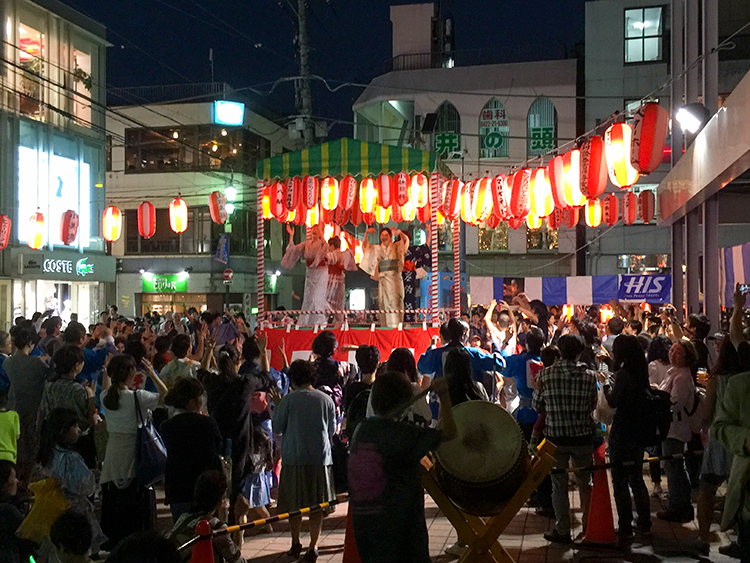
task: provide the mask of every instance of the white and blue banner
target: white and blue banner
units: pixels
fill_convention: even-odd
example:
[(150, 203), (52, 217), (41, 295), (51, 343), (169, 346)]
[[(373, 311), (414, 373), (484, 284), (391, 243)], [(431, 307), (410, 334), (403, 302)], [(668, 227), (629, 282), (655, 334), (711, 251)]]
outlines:
[(618, 300), (623, 301), (641, 301), (653, 303), (661, 303), (670, 302), (671, 288), (672, 284), (671, 275), (665, 274), (655, 274), (651, 275), (622, 275), (620, 282), (618, 296)]
[(721, 292), (722, 304), (728, 307), (732, 306), (732, 297), (736, 283), (750, 283), (750, 242), (741, 245), (723, 248), (723, 259), (720, 264), (722, 268), (721, 274), (724, 291)]

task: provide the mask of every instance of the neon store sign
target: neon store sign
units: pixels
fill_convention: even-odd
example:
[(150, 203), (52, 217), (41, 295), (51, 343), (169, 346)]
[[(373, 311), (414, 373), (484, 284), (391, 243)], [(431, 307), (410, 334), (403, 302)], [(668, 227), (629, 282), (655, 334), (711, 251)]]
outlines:
[(51, 259), (45, 259), (42, 264), (42, 272), (47, 273), (52, 273), (73, 274), (84, 277), (94, 273), (94, 265), (89, 263), (88, 262), (88, 256), (75, 262), (75, 266), (73, 260)]

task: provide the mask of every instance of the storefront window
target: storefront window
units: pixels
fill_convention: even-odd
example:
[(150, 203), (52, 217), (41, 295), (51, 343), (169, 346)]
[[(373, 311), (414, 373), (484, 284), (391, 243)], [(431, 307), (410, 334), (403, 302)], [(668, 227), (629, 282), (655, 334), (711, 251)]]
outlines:
[(482, 223), (479, 227), (478, 233), (479, 241), (479, 248), (480, 252), (485, 251), (508, 251), (508, 231), (509, 227), (507, 222), (503, 221), (494, 229), (489, 227), (486, 223)]
[(42, 32), (25, 23), (21, 22), (18, 29), (19, 66), (21, 65), (19, 91), (19, 109), (21, 113), (35, 119), (44, 120), (43, 104), (44, 101), (42, 79), (46, 71), (44, 63), (45, 49), (44, 36)]
[(91, 102), (86, 98), (91, 98), (93, 82), (92, 77), (92, 60), (91, 55), (77, 49), (73, 49), (73, 84), (76, 95), (73, 101), (73, 114), (76, 118), (76, 123), (86, 127), (91, 127)]
[(545, 220), (540, 228), (535, 230), (527, 229), (527, 250), (537, 250), (544, 251), (557, 250), (558, 246), (558, 231), (555, 229), (550, 229)]
[(506, 110), (501, 102), (498, 99), (494, 98), (486, 103), (480, 115), (479, 126), (480, 148), (480, 158), (497, 158), (508, 157), (509, 153), (509, 121)]
[(534, 101), (529, 110), (527, 118), (527, 154), (529, 157), (542, 155), (547, 153), (557, 146), (557, 114), (556, 109), (552, 101), (546, 97), (539, 97)]

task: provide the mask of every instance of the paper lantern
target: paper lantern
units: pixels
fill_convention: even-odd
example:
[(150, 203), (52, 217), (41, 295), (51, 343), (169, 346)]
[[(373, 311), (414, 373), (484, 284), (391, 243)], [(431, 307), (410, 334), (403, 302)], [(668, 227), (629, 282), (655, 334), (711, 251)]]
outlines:
[(349, 220), (350, 216), (350, 211), (339, 205), (335, 211), (334, 216), (335, 221), (337, 225), (342, 226), (346, 224)]
[(144, 201), (139, 206), (137, 210), (137, 216), (138, 230), (141, 237), (148, 239), (154, 236), (156, 229), (156, 213), (154, 205), (148, 201)]
[(355, 227), (360, 225), (363, 220), (363, 214), (362, 210), (360, 206), (358, 197), (356, 197), (353, 205), (350, 211), (350, 221)]
[(580, 190), (583, 196), (591, 200), (597, 198), (604, 193), (607, 183), (607, 171), (604, 142), (600, 136), (596, 135), (586, 139), (582, 145), (580, 151)]
[(320, 222), (325, 223), (332, 223), (335, 218), (335, 212), (332, 210), (326, 210), (319, 206), (319, 218)]
[(36, 250), (40, 249), (43, 245), (44, 227), (45, 220), (44, 216), (41, 212), (37, 212), (30, 217), (27, 235), (27, 243), (30, 248)]
[(455, 179), (446, 181), (443, 187), (444, 198), (443, 199), (443, 212), (446, 218), (450, 220), (454, 220), (459, 216), (461, 209), (461, 197), (463, 190), (463, 183), (457, 179)]
[(496, 229), (499, 225), (501, 221), (499, 217), (496, 214), (492, 213), (486, 220), (486, 227), (489, 229)]
[(563, 155), (557, 155), (549, 162), (548, 169), (552, 196), (556, 208), (561, 209), (569, 208), (569, 205), (565, 199), (565, 176), (564, 159)]
[(598, 199), (590, 199), (585, 203), (584, 213), (586, 225), (592, 228), (596, 228), (599, 227), (602, 221), (602, 208), (600, 200)]
[(530, 213), (526, 217), (526, 221), (528, 229), (533, 230), (531, 231), (537, 230), (542, 227), (543, 219), (536, 215)]
[(562, 224), (562, 210), (556, 207), (547, 217), (547, 223), (549, 229), (555, 230), (559, 229)]
[[(225, 223), (228, 217), (226, 209), (226, 199), (224, 194), (219, 191), (214, 191), (209, 196), (209, 208), (212, 221), (220, 225)], [(271, 186), (271, 191), (274, 195), (271, 199), (273, 212), (276, 207), (280, 205), (280, 214), (273, 213), (277, 218), (283, 215), (284, 210), (283, 197), (283, 184), (276, 182)]]
[(509, 227), (515, 230), (519, 228), (521, 225), (525, 223), (525, 218), (508, 217), (508, 221)]
[(291, 178), (287, 178), (284, 184), (285, 192), (284, 191), (285, 206), (287, 210), (297, 210), (300, 206), (302, 202), (302, 180), (297, 176)]
[(121, 211), (116, 206), (109, 206), (104, 209), (102, 220), (102, 227), (104, 239), (110, 242), (118, 240), (121, 234), (122, 226), (122, 218)]
[(581, 152), (578, 148), (567, 152), (563, 157), (563, 163), (564, 185), (563, 196), (566, 203), (569, 207), (576, 207), (584, 205), (586, 198), (581, 191)]
[(330, 176), (326, 176), (320, 183), (320, 201), (322, 209), (330, 211), (335, 209), (339, 202), (339, 188), (338, 181), (334, 178)]
[(362, 241), (356, 239), (354, 249), (354, 258), (356, 264), (360, 264), (363, 258), (364, 253), (363, 252), (363, 248)]
[(619, 219), (619, 201), (617, 197), (613, 192), (604, 196), (602, 200), (602, 219), (605, 224), (610, 227), (615, 225)]
[(4, 250), (8, 245), (11, 232), (11, 228), (12, 224), (10, 217), (4, 214), (0, 216), (0, 251)]
[[(188, 207), (185, 201), (179, 197), (176, 197), (170, 202), (169, 209), (170, 226), (174, 233), (184, 233), (188, 226)], [(263, 215), (265, 219), (267, 214), (270, 219), (270, 211), (268, 201), (268, 193), (262, 194)]]
[(296, 210), (287, 210), (286, 215), (282, 218), (281, 222), (286, 223), (293, 223), (297, 224), (296, 217), (301, 214)]
[(569, 207), (569, 208), (562, 210), (562, 222), (569, 228), (575, 228), (579, 222), (580, 214), (579, 216), (580, 208), (578, 207)]
[(509, 209), (510, 191), (506, 175), (498, 175), (492, 179), (493, 213), (500, 220), (506, 220), (510, 215)]
[(605, 324), (614, 317), (614, 311), (611, 306), (607, 304), (603, 304), (600, 308), (600, 322)]
[(415, 204), (409, 199), (406, 204), (401, 207), (400, 210), (401, 215), (404, 222), (411, 222), (415, 220), (417, 210)]
[(625, 225), (631, 225), (635, 222), (637, 215), (637, 196), (632, 192), (623, 193), (622, 202), (622, 220)]
[(509, 209), (512, 216), (521, 219), (525, 218), (530, 211), (530, 192), (531, 168), (523, 168), (512, 174), (511, 187), (511, 193)]
[(330, 223), (323, 223), (323, 240), (327, 241), (337, 235), (337, 230), (336, 226)]
[(466, 223), (473, 224), (477, 221), (473, 211), (473, 198), (476, 188), (476, 182), (471, 181), (464, 184), (463, 186), (461, 198), (461, 219)]
[(420, 222), (424, 224), (428, 224), (431, 220), (431, 207), (427, 205), (417, 210), (417, 216)]
[(382, 173), (377, 176), (376, 183), (378, 198), (378, 204), (386, 208), (390, 207), (391, 203), (396, 198), (392, 197), (393, 191), (393, 180), (388, 174)]
[(668, 130), (669, 118), (668, 111), (657, 102), (648, 102), (641, 105), (636, 112), (633, 121), (633, 131), (631, 145), (631, 163), (634, 169), (645, 175), (654, 171), (662, 162), (665, 142)]
[(359, 197), (359, 202), (362, 212), (366, 214), (370, 214), (374, 212), (375, 206), (378, 201), (378, 194), (373, 178), (364, 178), (360, 184)]
[(320, 213), (318, 205), (314, 205), (307, 209), (305, 219), (305, 225), (309, 228), (316, 226), (320, 221)]
[(407, 172), (402, 171), (396, 174), (393, 179), (393, 187), (395, 203), (400, 206), (404, 206), (410, 198), (411, 186), (412, 181)]
[(482, 178), (476, 181), (473, 197), (472, 207), (474, 216), (478, 222), (482, 222), (486, 220), (489, 215), (493, 212), (492, 178)]
[(546, 167), (540, 167), (533, 171), (531, 178), (529, 190), (530, 196), (530, 212), (540, 217), (546, 217), (554, 210), (554, 201), (552, 197), (551, 184), (550, 186), (548, 171)]
[(294, 224), (299, 226), (304, 224), (307, 217), (307, 210), (298, 209), (294, 211), (294, 216), (292, 217), (292, 221)]
[(445, 217), (441, 211), (439, 209), (437, 212), (437, 216), (438, 226), (440, 226), (444, 225), (445, 221)]
[(339, 206), (347, 210), (351, 210), (355, 202), (357, 194), (357, 180), (352, 176), (347, 174), (339, 183)]
[[(271, 211), (270, 192), (270, 187), (264, 185), (262, 188), (261, 195), (262, 217), (266, 220), (271, 219), (272, 215)], [(170, 221), (172, 215), (170, 206)]]
[(390, 209), (391, 211), (391, 220), (398, 225), (403, 221), (402, 206), (401, 206), (394, 202)]
[(638, 195), (638, 206), (639, 210), (638, 215), (644, 224), (649, 224), (654, 219), (655, 203), (655, 197), (653, 191), (649, 190), (645, 190)]
[(362, 217), (364, 222), (368, 227), (372, 225), (375, 220), (375, 214), (374, 212), (372, 213), (363, 213)]
[(305, 176), (302, 181), (303, 199), (302, 203), (303, 203), (306, 209), (310, 209), (318, 205), (319, 195), (319, 182), (317, 177), (313, 176)]
[(425, 175), (417, 172), (411, 179), (410, 194), (410, 199), (413, 199), (417, 208), (421, 208), (429, 203), (429, 186), (428, 181)]
[(384, 207), (378, 204), (375, 209), (375, 215), (376, 221), (382, 225), (388, 222), (390, 218), (390, 210), (388, 207)]
[(62, 214), (60, 226), (60, 239), (64, 245), (71, 245), (76, 238), (79, 224), (79, 215), (73, 210), (68, 210)]
[(616, 186), (623, 189), (631, 186), (636, 183), (639, 177), (639, 172), (631, 165), (631, 146), (632, 130), (631, 126), (625, 123), (615, 123), (606, 130), (605, 137), (605, 151), (606, 159), (610, 181)]

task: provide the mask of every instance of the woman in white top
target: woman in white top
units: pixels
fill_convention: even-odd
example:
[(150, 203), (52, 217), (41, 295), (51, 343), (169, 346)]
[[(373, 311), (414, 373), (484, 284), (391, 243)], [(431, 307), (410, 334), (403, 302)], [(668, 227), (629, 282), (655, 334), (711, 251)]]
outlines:
[(673, 342), (666, 335), (657, 335), (650, 343), (647, 356), (649, 380), (651, 385), (660, 386), (664, 380), (670, 367), (669, 356), (669, 352)]
[(102, 487), (102, 527), (109, 540), (104, 549), (108, 550), (128, 535), (151, 528), (152, 508), (151, 492), (135, 481), (136, 443), (138, 421), (135, 398), (137, 393), (138, 405), (145, 421), (149, 411), (162, 404), (168, 389), (154, 371), (150, 363), (145, 358), (142, 362), (159, 393), (154, 393), (143, 390), (131, 391), (136, 375), (136, 361), (127, 353), (112, 358), (103, 377), (101, 399), (109, 436), (100, 480)]

